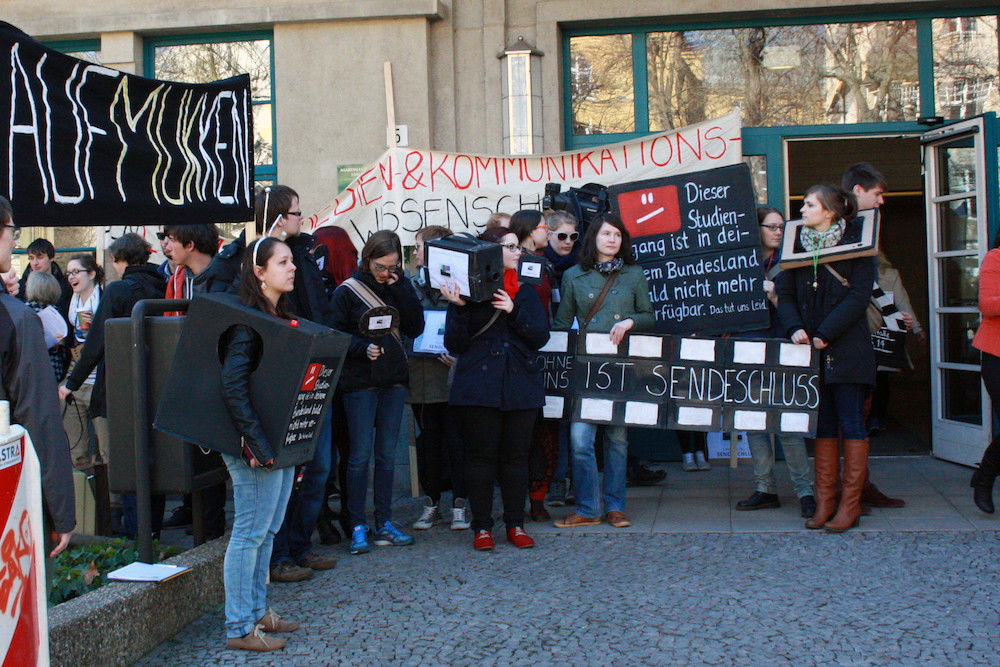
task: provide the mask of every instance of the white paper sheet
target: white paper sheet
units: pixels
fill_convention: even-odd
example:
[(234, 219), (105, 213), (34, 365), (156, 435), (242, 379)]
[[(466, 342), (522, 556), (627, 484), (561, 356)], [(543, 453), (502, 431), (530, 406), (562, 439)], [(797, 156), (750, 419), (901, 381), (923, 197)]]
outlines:
[(583, 398), (580, 402), (581, 410), (581, 419), (610, 422), (613, 415), (614, 402), (610, 400), (602, 399)]
[(107, 575), (107, 579), (126, 581), (158, 582), (166, 580), (190, 570), (190, 567), (180, 566), (161, 563), (155, 564), (150, 564), (139, 562), (134, 562), (111, 572)]
[(805, 367), (809, 366), (811, 361), (812, 346), (804, 344), (782, 343), (780, 347), (779, 356), (779, 364), (787, 366), (794, 366)]
[(691, 361), (702, 361), (711, 362), (715, 361), (715, 340), (709, 339), (694, 339), (684, 338), (681, 343), (680, 355), (681, 359)]
[(641, 425), (650, 425), (654, 426), (658, 423), (659, 408), (658, 404), (652, 403), (632, 401), (626, 402), (625, 421), (630, 424)]
[(588, 333), (586, 336), (586, 348), (587, 354), (594, 355), (618, 355), (618, 347), (611, 342), (609, 334), (605, 333)]
[(766, 362), (766, 342), (735, 341), (734, 346), (734, 363), (743, 364), (754, 364), (761, 365)]
[(424, 310), (425, 323), (423, 333), (413, 341), (414, 352), (433, 354), (444, 354), (448, 352), (444, 344), (444, 336), (447, 311)]
[(809, 429), (809, 415), (806, 413), (792, 412), (785, 412), (781, 414), (780, 425), (781, 432), (798, 433), (807, 433)]
[(549, 340), (545, 346), (540, 349), (540, 352), (568, 352), (568, 332), (564, 331), (552, 331), (550, 334)]
[(759, 431), (766, 430), (767, 413), (762, 411), (735, 410), (734, 415), (734, 427), (736, 430)]
[(662, 338), (651, 336), (633, 335), (629, 337), (629, 350), (628, 355), (635, 357), (658, 358), (662, 355)]
[(678, 410), (677, 422), (682, 425), (701, 426), (710, 426), (713, 422), (713, 410), (710, 408), (702, 408), (686, 406), (682, 406)]
[(469, 282), (469, 258), (467, 254), (447, 249), (431, 246), (427, 246), (427, 266), (431, 288), (439, 289), (445, 283), (457, 283), (461, 295), (470, 297), (471, 293)]
[(558, 419), (563, 417), (564, 405), (564, 398), (561, 396), (553, 396), (545, 395), (545, 403), (543, 407), (543, 417), (549, 419)]

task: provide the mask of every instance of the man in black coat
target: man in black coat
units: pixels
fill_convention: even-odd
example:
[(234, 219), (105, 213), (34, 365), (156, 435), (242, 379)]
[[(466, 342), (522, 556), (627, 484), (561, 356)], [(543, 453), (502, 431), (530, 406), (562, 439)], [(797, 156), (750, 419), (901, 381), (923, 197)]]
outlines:
[(49, 240), (44, 238), (37, 238), (27, 246), (26, 251), (29, 258), (29, 265), (25, 270), (19, 282), (18, 298), (26, 299), (26, 284), (28, 276), (34, 271), (38, 271), (49, 274), (56, 278), (60, 286), (61, 293), (58, 301), (55, 305), (64, 318), (68, 318), (68, 312), (72, 294), (72, 289), (66, 277), (59, 266), (54, 260), (55, 254), (55, 248)]
[[(59, 536), (59, 540), (49, 555), (52, 559), (65, 549), (75, 526), (75, 502), (68, 440), (64, 431), (56, 391), (55, 379), (51, 371), (40, 320), (26, 306), (8, 293), (4, 284), (0, 286), (0, 391), (11, 406), (11, 421), (23, 425), (28, 432), (39, 460), (42, 477), (41, 481), (47, 520), (51, 521), (51, 527)], [(20, 231), (14, 224), (10, 202), (0, 195), (0, 274), (10, 270), (13, 249)]]

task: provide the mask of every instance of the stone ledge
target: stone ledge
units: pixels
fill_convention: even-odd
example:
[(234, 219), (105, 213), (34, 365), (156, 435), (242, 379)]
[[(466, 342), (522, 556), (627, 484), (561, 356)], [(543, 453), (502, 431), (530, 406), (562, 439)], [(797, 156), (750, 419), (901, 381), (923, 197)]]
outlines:
[[(224, 602), (223, 561), (228, 541), (228, 536), (198, 546), (164, 562), (192, 567), (190, 572), (163, 583), (114, 582), (49, 610), (49, 640), (52, 665), (70, 665), (74, 667), (116, 665), (130, 665), (206, 612), (216, 608)], [(223, 633), (220, 627), (220, 647)]]

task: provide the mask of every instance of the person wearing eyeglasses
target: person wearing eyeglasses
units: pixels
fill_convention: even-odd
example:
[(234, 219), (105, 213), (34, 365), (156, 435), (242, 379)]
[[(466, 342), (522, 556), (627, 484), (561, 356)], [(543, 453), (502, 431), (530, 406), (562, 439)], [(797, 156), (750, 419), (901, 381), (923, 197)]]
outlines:
[[(349, 551), (356, 555), (370, 551), (369, 530), (365, 516), (369, 465), (374, 453), (374, 544), (378, 546), (403, 546), (413, 544), (413, 538), (403, 533), (392, 520), (392, 494), (396, 451), (409, 379), (408, 365), (403, 336), (415, 338), (423, 333), (423, 309), (413, 285), (403, 272), (401, 241), (392, 231), (380, 230), (371, 235), (362, 250), (359, 268), (335, 290), (332, 299), (333, 327), (351, 335), (352, 339), (339, 381), (350, 439), (350, 449), (347, 468), (347, 503), (352, 527)], [(394, 310), (398, 323), (385, 323), (386, 306)]]
[(503, 287), (494, 293), (492, 301), (471, 303), (461, 296), (455, 284), (442, 285), (441, 293), (449, 302), (445, 332), (445, 347), (458, 358), (449, 401), (459, 415), (466, 456), (466, 480), (472, 514), (473, 548), (480, 551), (494, 550), (495, 544), (492, 534), (494, 485), (499, 478), (507, 542), (520, 549), (534, 547), (534, 541), (524, 530), (524, 508), (529, 486), (529, 455), (533, 430), (540, 409), (544, 404), (544, 386), (541, 371), (534, 363), (535, 354), (549, 339), (548, 320), (537, 292), (519, 281), (517, 270), (522, 248), (516, 235), (503, 226), (485, 230), (479, 238), (501, 244), (504, 270)]
[[(781, 507), (773, 471), (775, 458), (772, 438), (781, 443), (794, 491), (799, 500), (801, 517), (809, 519), (814, 516), (816, 509), (813, 472), (809, 460), (804, 439), (801, 435), (790, 434), (774, 435), (766, 433), (748, 433), (748, 443), (753, 461), (756, 489), (750, 496), (738, 502), (736, 508), (739, 512)], [(769, 338), (788, 338), (777, 315), (778, 298), (775, 292), (775, 282), (780, 272), (779, 262), (785, 223), (781, 212), (771, 206), (759, 206), (757, 211), (761, 240), (761, 249), (765, 278), (763, 286), (768, 300), (767, 305), (770, 318), (770, 327), (755, 334)], [(753, 337), (754, 333), (747, 333), (744, 337)]]

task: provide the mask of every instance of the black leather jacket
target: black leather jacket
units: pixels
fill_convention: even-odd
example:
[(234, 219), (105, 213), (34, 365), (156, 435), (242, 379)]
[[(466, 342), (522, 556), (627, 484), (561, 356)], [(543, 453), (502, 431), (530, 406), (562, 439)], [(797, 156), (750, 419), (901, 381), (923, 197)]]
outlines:
[(221, 367), (222, 387), (225, 401), (231, 418), (238, 431), (242, 434), (245, 448), (262, 464), (274, 459), (274, 450), (267, 441), (261, 422), (251, 401), (250, 386), (250, 376), (260, 360), (263, 344), (259, 335), (245, 325), (237, 325), (228, 331), (228, 340), (224, 341), (224, 355)]

